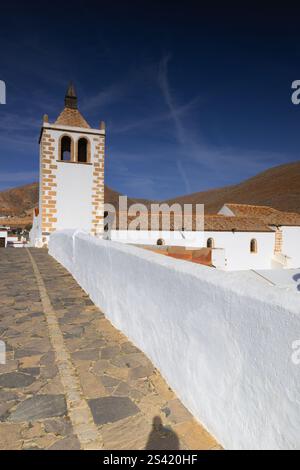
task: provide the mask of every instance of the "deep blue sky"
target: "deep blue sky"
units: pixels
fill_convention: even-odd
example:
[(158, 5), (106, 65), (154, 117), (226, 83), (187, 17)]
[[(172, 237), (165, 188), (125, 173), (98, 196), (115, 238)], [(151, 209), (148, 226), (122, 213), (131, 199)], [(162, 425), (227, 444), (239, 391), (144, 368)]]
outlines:
[(291, 103), (291, 82), (300, 78), (300, 43), (299, 12), (285, 3), (285, 8), (249, 6), (224, 6), (224, 2), (207, 7), (187, 1), (107, 1), (58, 2), (54, 0), (40, 2), (12, 0), (1, 8), (0, 49), (0, 78), (7, 84), (7, 105), (0, 105), (0, 189), (32, 182), (38, 178), (38, 137), (43, 113), (49, 114), (50, 121), (55, 119), (62, 108), (67, 81), (73, 80), (77, 89), (80, 110), (92, 126), (97, 127), (100, 120), (105, 120), (107, 125), (106, 184), (131, 196), (161, 199), (238, 182), (271, 166), (299, 159), (300, 139), (300, 107)]

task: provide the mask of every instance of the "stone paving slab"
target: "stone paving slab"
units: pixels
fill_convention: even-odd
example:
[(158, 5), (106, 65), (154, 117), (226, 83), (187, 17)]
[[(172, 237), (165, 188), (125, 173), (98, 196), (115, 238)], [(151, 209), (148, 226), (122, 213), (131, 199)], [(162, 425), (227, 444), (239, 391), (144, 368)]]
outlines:
[[(115, 329), (78, 285), (71, 275), (42, 249), (29, 249), (42, 278), (56, 316), (66, 350), (70, 355), (79, 386), (88, 406), (102, 440), (104, 449), (220, 449), (219, 445), (191, 415), (177, 398), (147, 357), (130, 342), (122, 333)], [(53, 348), (37, 282), (29, 256), (25, 249), (2, 249), (0, 260), (0, 337), (7, 345), (7, 363), (0, 366), (0, 449), (81, 449), (82, 445), (70, 418), (65, 389), (62, 383), (56, 360), (56, 352)], [(78, 409), (77, 414), (79, 422), (84, 421), (85, 411)]]

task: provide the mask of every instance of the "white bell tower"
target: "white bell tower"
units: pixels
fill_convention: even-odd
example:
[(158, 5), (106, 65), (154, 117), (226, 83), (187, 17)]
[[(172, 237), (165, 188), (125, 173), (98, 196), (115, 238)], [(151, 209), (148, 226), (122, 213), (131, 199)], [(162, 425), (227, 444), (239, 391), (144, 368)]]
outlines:
[(103, 236), (104, 196), (104, 161), (105, 139), (105, 126), (102, 121), (99, 129), (92, 129), (78, 110), (76, 93), (73, 85), (70, 83), (65, 98), (65, 107), (53, 124), (49, 123), (48, 116), (44, 116), (40, 137), (40, 176), (39, 199), (39, 221), (34, 221), (33, 226), (37, 227), (36, 233), (42, 245), (47, 244), (49, 235), (56, 230), (65, 229), (83, 229), (96, 236)]

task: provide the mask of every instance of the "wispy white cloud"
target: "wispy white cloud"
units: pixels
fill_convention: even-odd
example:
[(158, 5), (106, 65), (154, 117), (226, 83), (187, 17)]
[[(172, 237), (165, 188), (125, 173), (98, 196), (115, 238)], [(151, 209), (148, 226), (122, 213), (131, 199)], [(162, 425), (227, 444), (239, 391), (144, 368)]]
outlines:
[(182, 161), (178, 158), (177, 157), (176, 163), (179, 174), (180, 174), (185, 186), (187, 193), (191, 193), (192, 192), (192, 188), (190, 182), (188, 178), (185, 170), (182, 164)]
[[(5, 152), (9, 151), (10, 153), (15, 152), (20, 152), (20, 154), (24, 154), (28, 155), (29, 151), (34, 157), (34, 155), (38, 156), (38, 134), (32, 136), (26, 135), (16, 132), (15, 134), (11, 133), (0, 135), (1, 147), (1, 157)], [(1, 166), (1, 159), (0, 161), (0, 168)]]
[(130, 79), (126, 78), (116, 82), (104, 89), (93, 95), (86, 98), (82, 100), (81, 107), (82, 111), (87, 112), (92, 112), (96, 110), (112, 104), (113, 103), (121, 101), (124, 97), (130, 88), (131, 84)]
[(0, 115), (0, 130), (2, 131), (9, 132), (34, 130), (38, 129), (41, 125), (41, 121), (31, 116), (21, 116), (15, 113), (6, 113)]
[(170, 116), (173, 120), (176, 132), (176, 136), (178, 141), (183, 146), (186, 140), (185, 130), (182, 123), (178, 110), (171, 92), (168, 76), (168, 64), (170, 60), (170, 55), (168, 55), (163, 57), (159, 65), (158, 76), (158, 82), (161, 89), (166, 104), (170, 112)]
[[(169, 111), (170, 117), (174, 123), (175, 133), (176, 138), (179, 144), (183, 148), (185, 148), (189, 139), (188, 139), (185, 128), (182, 122), (180, 113), (178, 113), (178, 106), (175, 102), (171, 89), (168, 77), (168, 64), (170, 60), (170, 55), (168, 55), (163, 57), (159, 65), (158, 76), (158, 82), (162, 92), (163, 97)], [(189, 193), (191, 190), (191, 185), (183, 164), (181, 160), (178, 157), (176, 163), (179, 174), (184, 183), (186, 189)], [(198, 97), (192, 101), (195, 103), (198, 101)]]
[(130, 122), (124, 123), (119, 126), (117, 125), (112, 126), (111, 131), (114, 133), (122, 133), (127, 132), (138, 129), (146, 129), (154, 125), (162, 122), (169, 121), (174, 118), (174, 115), (179, 118), (179, 117), (183, 116), (193, 108), (198, 103), (199, 99), (197, 96), (196, 98), (181, 106), (179, 106), (171, 112), (167, 112), (155, 114), (147, 117), (134, 120)]
[(230, 181), (235, 177), (237, 182), (253, 175), (271, 166), (284, 160), (283, 155), (279, 153), (256, 150), (242, 149), (231, 147), (219, 147), (208, 144), (202, 136), (200, 129), (195, 130), (193, 126), (187, 109), (185, 115), (185, 120), (182, 119), (182, 114), (178, 112), (178, 106), (169, 82), (168, 66), (171, 59), (170, 55), (166, 55), (162, 59), (159, 65), (158, 76), (158, 81), (165, 104), (168, 108), (170, 117), (173, 122), (176, 141), (179, 145), (176, 160), (176, 166), (185, 188), (187, 192), (191, 192), (191, 183), (185, 168), (196, 167), (199, 174), (199, 191), (204, 187), (207, 179), (210, 181), (215, 180), (215, 185), (221, 184), (225, 184)]

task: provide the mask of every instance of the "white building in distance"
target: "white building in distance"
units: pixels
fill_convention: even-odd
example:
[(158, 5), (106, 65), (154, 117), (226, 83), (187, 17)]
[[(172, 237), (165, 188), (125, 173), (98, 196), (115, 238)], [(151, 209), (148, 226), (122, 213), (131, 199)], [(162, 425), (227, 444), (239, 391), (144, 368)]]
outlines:
[(300, 236), (300, 214), (279, 211), (270, 207), (241, 204), (225, 204), (217, 215), (204, 215), (203, 230), (194, 230), (189, 231), (171, 228), (170, 230), (153, 230), (150, 220), (146, 231), (138, 227), (130, 228), (130, 221), (129, 217), (127, 230), (118, 226), (118, 214), (116, 215), (117, 225), (108, 232), (107, 237), (115, 241), (140, 245), (170, 256), (212, 266), (224, 270), (254, 270), (296, 268), (300, 268), (300, 252), (299, 248)]
[[(103, 121), (98, 129), (92, 129), (79, 111), (74, 86), (70, 84), (66, 94), (64, 108), (54, 123), (50, 123), (47, 115), (44, 116), (40, 137), (40, 167), (39, 208), (35, 210), (30, 239), (31, 246), (46, 246), (51, 233), (64, 229), (82, 230), (96, 236), (124, 243), (133, 244), (157, 251), (162, 254), (203, 264), (225, 270), (255, 270), (293, 268), (300, 268), (300, 215), (277, 210), (270, 207), (241, 204), (225, 204), (217, 214), (202, 216), (202, 227), (198, 223), (198, 215), (195, 222), (191, 214), (191, 223), (188, 229), (183, 223), (178, 223), (171, 206), (169, 212), (170, 222), (167, 228), (163, 222), (163, 209), (159, 209), (158, 223), (153, 225), (152, 214), (143, 215), (136, 208), (136, 217), (132, 216), (133, 210), (126, 211), (125, 225), (119, 223), (124, 216), (120, 207), (106, 209), (104, 205), (104, 165), (105, 127)], [(143, 218), (151, 221), (145, 226), (141, 223)]]

